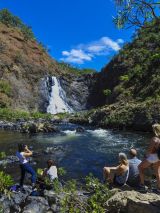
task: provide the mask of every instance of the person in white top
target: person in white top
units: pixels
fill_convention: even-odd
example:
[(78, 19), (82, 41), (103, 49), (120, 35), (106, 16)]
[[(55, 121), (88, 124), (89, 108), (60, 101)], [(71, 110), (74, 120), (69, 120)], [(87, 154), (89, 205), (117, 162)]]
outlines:
[(25, 176), (26, 171), (27, 172), (31, 174), (32, 189), (33, 188), (35, 187), (36, 179), (36, 173), (30, 164), (29, 165), (28, 158), (33, 155), (32, 151), (29, 150), (27, 145), (22, 144), (18, 144), (18, 151), (16, 152), (16, 156), (17, 156), (20, 162), (21, 174), (20, 183), (20, 187), (23, 188), (23, 184)]
[(44, 170), (43, 175), (43, 177), (47, 177), (46, 176), (51, 180), (49, 181), (52, 181), (58, 178), (57, 169), (57, 168), (54, 161), (50, 159), (47, 161), (47, 164), (48, 168)]

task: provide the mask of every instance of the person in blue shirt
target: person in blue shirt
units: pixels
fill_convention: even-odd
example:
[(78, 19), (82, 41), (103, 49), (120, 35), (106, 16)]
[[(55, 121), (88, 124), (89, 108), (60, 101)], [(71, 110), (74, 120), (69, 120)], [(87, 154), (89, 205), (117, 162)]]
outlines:
[(139, 186), (140, 181), (139, 172), (138, 165), (139, 167), (139, 165), (142, 161), (137, 158), (137, 153), (136, 149), (130, 149), (129, 153), (130, 157), (129, 161), (128, 159), (129, 163), (129, 175), (128, 179), (127, 184), (133, 187), (135, 187)]

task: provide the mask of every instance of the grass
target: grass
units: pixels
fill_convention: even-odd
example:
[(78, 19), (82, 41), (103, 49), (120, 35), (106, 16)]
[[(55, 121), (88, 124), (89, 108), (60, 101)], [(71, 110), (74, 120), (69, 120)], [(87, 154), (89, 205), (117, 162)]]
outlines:
[(19, 119), (26, 119), (24, 120), (37, 119), (41, 118), (44, 119), (51, 119), (52, 117), (52, 115), (51, 114), (36, 112), (28, 112), (17, 110), (13, 110), (6, 108), (0, 108), (0, 120), (15, 121)]

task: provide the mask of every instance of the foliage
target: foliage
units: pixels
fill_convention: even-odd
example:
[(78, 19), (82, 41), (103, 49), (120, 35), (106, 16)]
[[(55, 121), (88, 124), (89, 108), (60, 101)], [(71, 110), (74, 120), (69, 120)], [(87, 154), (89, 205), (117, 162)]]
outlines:
[(71, 73), (76, 75), (80, 75), (91, 74), (95, 73), (96, 71), (92, 69), (86, 69), (88, 68), (83, 69), (79, 69), (70, 65), (70, 64), (62, 62), (59, 62), (58, 65), (58, 67), (62, 70), (67, 73)]
[(129, 76), (127, 75), (122, 75), (124, 76), (120, 76), (120, 80), (123, 81), (129, 81)]
[(29, 112), (31, 113), (23, 111), (13, 110), (6, 108), (0, 108), (0, 119), (3, 120), (7, 120), (12, 121), (20, 119), (30, 120), (31, 119), (40, 119), (38, 118), (47, 119), (51, 119), (52, 117), (52, 115), (51, 114), (36, 112)]
[(88, 198), (84, 199), (80, 198), (80, 196), (78, 194), (77, 182), (75, 180), (71, 180), (67, 182), (61, 192), (63, 192), (65, 195), (63, 199), (61, 201), (61, 212), (67, 212), (72, 213), (70, 212), (76, 213), (80, 213), (82, 212), (87, 213), (94, 212), (94, 213), (98, 212), (102, 213), (106, 212), (105, 206), (104, 205), (105, 203), (111, 196), (112, 195), (108, 188), (108, 186), (99, 182), (100, 181), (91, 174), (87, 177), (86, 178), (86, 184), (82, 186), (83, 190), (84, 190), (91, 194)]
[(49, 47), (45, 45), (41, 42), (39, 42), (39, 46), (41, 47), (43, 51), (49, 53), (50, 51)]
[(67, 172), (63, 167), (59, 167), (58, 170), (58, 176), (65, 176)]
[(103, 93), (106, 97), (107, 96), (111, 95), (111, 90), (109, 89), (105, 89), (104, 91), (103, 89)]
[(4, 152), (0, 152), (0, 159), (2, 159), (6, 157), (6, 153)]
[(10, 175), (5, 174), (3, 171), (0, 171), (0, 193), (3, 193), (8, 194), (8, 189), (12, 184), (13, 186), (13, 181)]
[(19, 17), (13, 15), (9, 12), (10, 11), (6, 9), (2, 9), (0, 12), (0, 22), (8, 26), (9, 27), (15, 27), (19, 29), (20, 29), (24, 36), (25, 40), (32, 39), (34, 39), (35, 38), (33, 33), (31, 29), (32, 28), (24, 24), (23, 23), (19, 18)]
[(9, 96), (11, 93), (11, 87), (8, 82), (4, 80), (0, 80), (0, 92), (4, 93)]
[(3, 207), (0, 205), (0, 213), (4, 213)]
[(160, 12), (160, 4), (159, 0), (115, 0), (115, 3), (117, 7), (117, 16), (113, 19), (118, 28), (129, 27), (133, 26), (144, 27), (146, 23), (147, 23), (153, 20), (154, 18), (158, 23), (159, 21), (159, 19), (158, 19)]

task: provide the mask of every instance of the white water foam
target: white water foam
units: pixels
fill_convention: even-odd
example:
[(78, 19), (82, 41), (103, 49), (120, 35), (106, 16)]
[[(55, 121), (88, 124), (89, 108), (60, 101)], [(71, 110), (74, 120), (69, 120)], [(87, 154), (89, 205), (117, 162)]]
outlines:
[(94, 130), (88, 130), (86, 131), (93, 135), (99, 137), (105, 137), (110, 133), (106, 130), (102, 129), (98, 129)]
[(76, 134), (76, 130), (64, 130), (66, 131), (61, 131), (64, 133), (68, 135), (75, 135)]
[(67, 104), (66, 99), (66, 94), (64, 90), (62, 88), (57, 78), (56, 77), (52, 77), (52, 89), (50, 98), (49, 102), (49, 106), (47, 108), (47, 112), (53, 114), (68, 112), (70, 113), (73, 112), (72, 108)]

